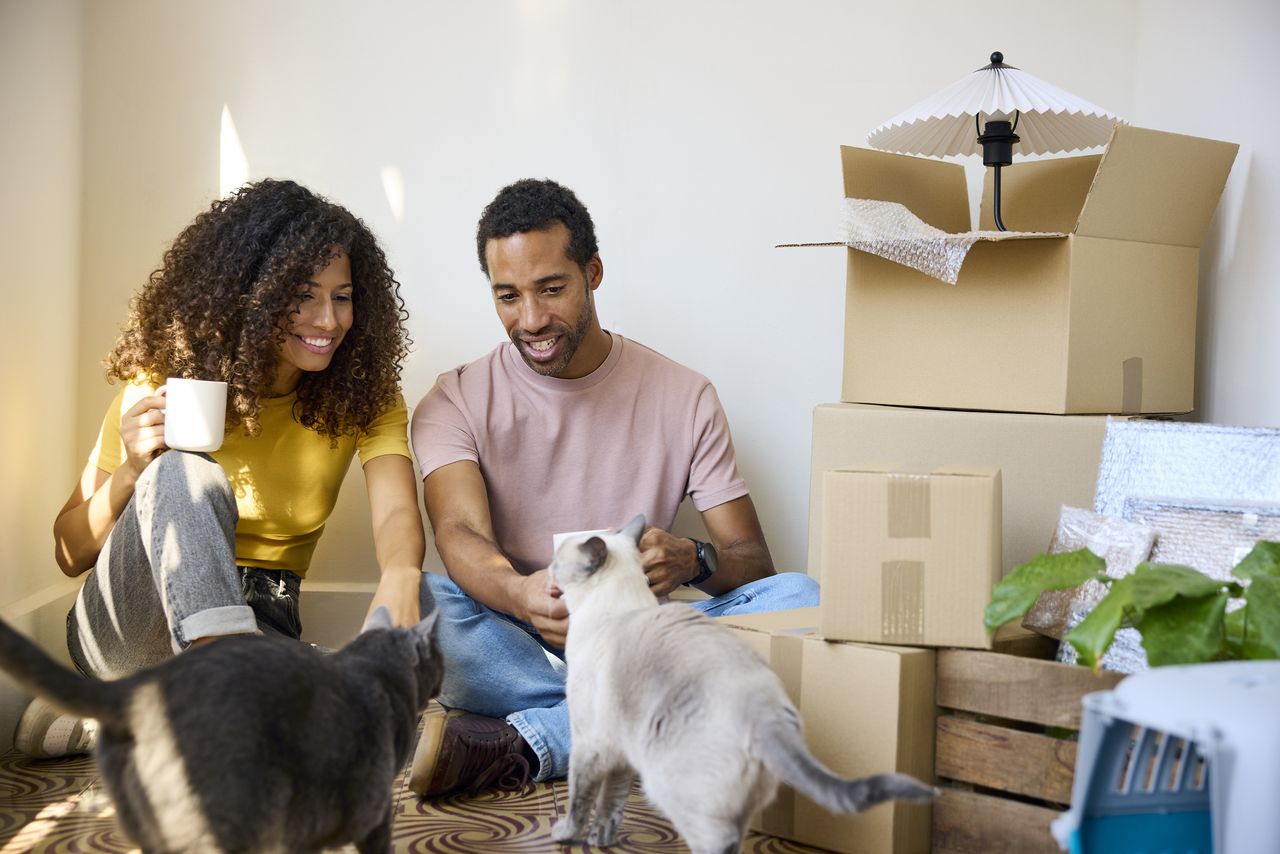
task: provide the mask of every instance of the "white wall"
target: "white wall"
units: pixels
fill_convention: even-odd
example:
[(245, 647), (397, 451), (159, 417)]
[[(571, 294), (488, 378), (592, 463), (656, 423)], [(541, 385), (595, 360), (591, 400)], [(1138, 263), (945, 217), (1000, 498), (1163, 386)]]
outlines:
[[(78, 437), (87, 448), (109, 394), (97, 365), (123, 318), (125, 299), (158, 261), (163, 244), (216, 193), (218, 116), (229, 105), (253, 176), (293, 176), (354, 209), (381, 235), (406, 291), (417, 346), (404, 378), (411, 401), (426, 391), (437, 373), (489, 350), (502, 336), (474, 257), (473, 229), (481, 208), (503, 184), (523, 176), (551, 176), (575, 189), (596, 216), (606, 273), (599, 300), (603, 323), (702, 371), (716, 383), (730, 418), (741, 460), (779, 566), (803, 569), (806, 541), (810, 408), (839, 398), (844, 259), (839, 250), (777, 250), (774, 243), (833, 235), (840, 197), (838, 145), (863, 142), (869, 128), (1004, 51), (1009, 61), (1124, 115), (1132, 112), (1137, 5), (1102, 2), (1026, 6), (1013, 16), (1005, 3), (695, 2), (601, 3), (584, 0), (511, 0), (483, 3), (236, 2), (181, 4), (137, 1), (86, 5), (86, 266)], [(371, 579), (370, 552), (360, 517), (363, 487), (352, 478), (313, 570), (314, 580)], [(403, 222), (393, 218), (379, 177), (386, 166), (402, 173), (407, 200)], [(1080, 43), (1117, 58), (1105, 68), (1081, 57)]]
[(4, 295), (0, 344), (7, 379), (4, 405), (0, 409), (0, 528), (0, 607), (10, 606), (62, 577), (53, 562), (52, 521), (72, 488), (78, 468), (73, 456), (78, 434), (73, 416), (75, 411), (81, 198), (80, 145), (81, 111), (81, 6), (77, 0), (0, 0), (0, 205), (0, 266)]
[(1256, 426), (1280, 426), (1280, 261), (1275, 238), (1280, 219), (1280, 114), (1277, 91), (1280, 81), (1280, 5), (1271, 0), (1228, 0), (1211, 4), (1185, 0), (1144, 0), (1139, 12), (1134, 119), (1145, 126), (1237, 142), (1242, 147), (1202, 252), (1198, 350), (1198, 411), (1203, 421)]
[[(0, 549), (0, 615), (50, 649), (61, 646), (69, 585), (52, 563), (52, 518), (71, 490), (77, 466), (74, 456), (80, 212), (81, 6), (78, 0), (0, 0), (0, 209), (0, 264), (4, 293), (0, 353), (7, 372), (5, 401), (0, 413)], [(0, 673), (0, 750), (8, 749), (13, 728), (26, 698)]]

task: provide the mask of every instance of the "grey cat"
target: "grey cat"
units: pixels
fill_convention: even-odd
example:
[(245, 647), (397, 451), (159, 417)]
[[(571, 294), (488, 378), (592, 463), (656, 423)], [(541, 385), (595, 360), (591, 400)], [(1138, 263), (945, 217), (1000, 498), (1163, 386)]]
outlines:
[(613, 845), (626, 797), (637, 774), (650, 801), (665, 814), (695, 854), (729, 854), (740, 850), (750, 816), (773, 800), (779, 778), (832, 812), (853, 813), (887, 800), (931, 801), (935, 790), (908, 775), (889, 773), (849, 781), (836, 776), (811, 755), (803, 740), (801, 720), (776, 674), (730, 631), (694, 609), (682, 604), (659, 605), (647, 585), (637, 546), (646, 522), (640, 515), (616, 534), (577, 537), (562, 543), (550, 567), (551, 580), (561, 591), (570, 613), (566, 652), (572, 744), (569, 774), (569, 813), (552, 828), (556, 841), (585, 840), (594, 845)]
[(292, 640), (263, 636), (229, 637), (196, 647), (135, 675), (115, 681), (85, 680), (58, 664), (28, 640), (0, 621), (0, 663), (24, 688), (69, 713), (99, 720), (100, 735), (95, 758), (123, 831), (147, 852), (208, 851), (234, 852), (265, 851), (309, 852), (353, 842), (361, 853), (390, 850), (393, 781), (412, 751), (418, 716), (440, 688), (443, 666), (434, 638), (435, 611), (412, 629), (393, 629), (386, 608), (379, 608), (356, 638), (331, 656)]

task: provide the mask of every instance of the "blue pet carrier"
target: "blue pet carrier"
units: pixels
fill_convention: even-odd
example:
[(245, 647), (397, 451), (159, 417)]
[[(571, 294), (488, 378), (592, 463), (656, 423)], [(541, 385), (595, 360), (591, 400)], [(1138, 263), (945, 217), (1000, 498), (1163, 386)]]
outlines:
[(1252, 661), (1164, 667), (1129, 676), (1113, 690), (1086, 695), (1070, 809), (1052, 824), (1057, 844), (1074, 854), (1280, 854), (1280, 661)]

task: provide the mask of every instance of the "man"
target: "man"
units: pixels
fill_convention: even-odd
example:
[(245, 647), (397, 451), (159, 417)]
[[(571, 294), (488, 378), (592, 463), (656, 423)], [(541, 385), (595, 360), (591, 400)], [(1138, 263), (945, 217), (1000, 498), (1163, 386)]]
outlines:
[[(503, 189), (484, 211), (477, 228), (477, 252), (509, 340), (474, 362), (443, 374), (415, 410), (410, 434), (425, 482), (425, 504), (448, 576), (427, 575), (440, 614), (440, 643), (447, 663), (440, 703), (454, 711), (429, 721), (415, 756), (410, 788), (427, 796), (565, 776), (570, 748), (562, 653), (568, 628), (568, 609), (547, 580), (554, 533), (616, 527), (640, 512), (652, 523), (639, 543), (650, 588), (661, 598), (687, 583), (713, 597), (693, 606), (714, 615), (817, 605), (817, 585), (803, 573), (776, 573), (746, 486), (738, 473), (728, 426), (713, 387), (704, 377), (599, 325), (593, 298), (604, 276), (591, 218), (573, 192), (551, 181), (522, 180)], [(711, 543), (676, 537), (668, 531), (686, 494), (701, 513)]]

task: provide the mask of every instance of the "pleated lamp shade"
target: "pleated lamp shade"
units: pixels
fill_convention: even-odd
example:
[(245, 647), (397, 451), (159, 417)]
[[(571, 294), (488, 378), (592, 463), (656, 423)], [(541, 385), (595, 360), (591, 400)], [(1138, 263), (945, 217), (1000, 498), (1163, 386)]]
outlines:
[(875, 128), (866, 139), (870, 147), (893, 152), (931, 157), (960, 156), (983, 154), (977, 137), (982, 130), (975, 126), (975, 118), (1017, 120), (1014, 129), (1020, 140), (1014, 147), (1014, 155), (1081, 152), (1107, 145), (1114, 125), (1126, 123), (1115, 114), (1003, 62), (1002, 54), (994, 53), (990, 63)]

